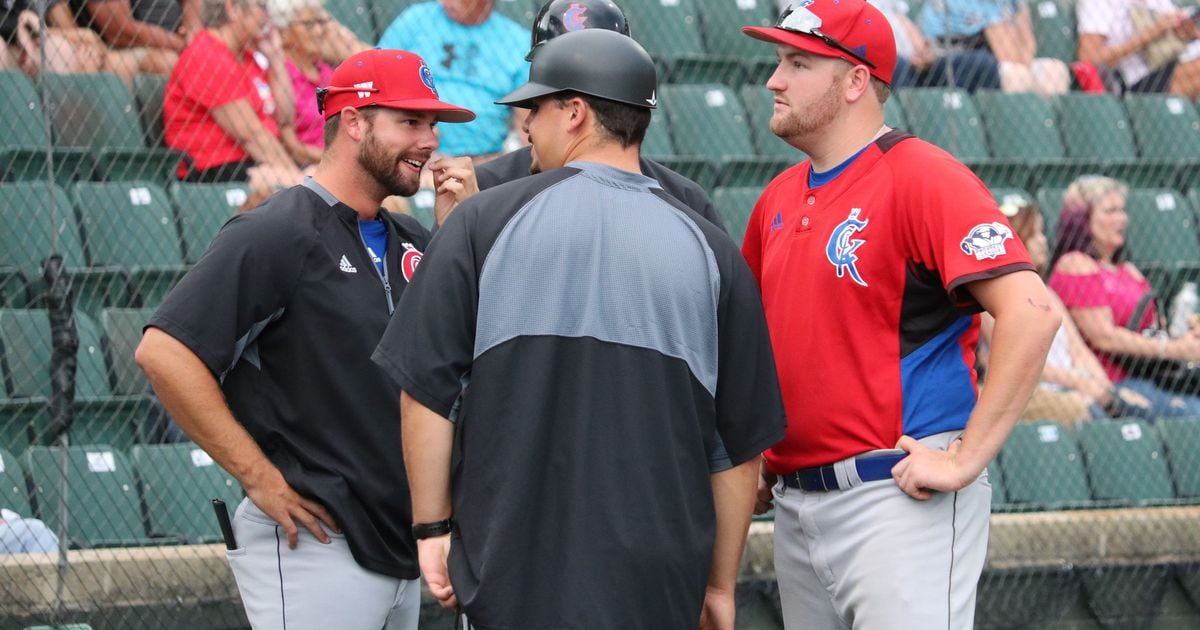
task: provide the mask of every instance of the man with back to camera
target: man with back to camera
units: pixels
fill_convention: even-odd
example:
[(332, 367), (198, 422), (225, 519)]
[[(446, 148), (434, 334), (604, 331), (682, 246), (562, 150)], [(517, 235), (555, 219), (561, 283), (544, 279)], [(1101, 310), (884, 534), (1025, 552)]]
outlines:
[[(416, 629), (420, 599), (416, 550), (410, 529), (411, 511), (399, 446), (398, 388), (369, 360), (429, 241), (429, 233), (412, 218), (380, 211), (381, 200), (392, 194), (410, 196), (417, 190), (420, 171), (437, 146), (436, 122), (469, 122), (474, 113), (439, 100), (429, 68), (420, 57), (408, 51), (375, 49), (353, 55), (336, 68), (324, 97), (326, 149), (312, 179), (276, 194), (253, 211), (236, 216), (224, 226), (204, 256), (167, 297), (150, 322), (135, 356), (163, 403), (184, 431), (242, 483), (248, 496), (238, 508), (232, 525), (238, 546), (228, 554), (248, 618), (255, 628)], [(447, 179), (439, 193), (439, 204), (453, 203), (463, 183)]]
[[(562, 34), (579, 30), (601, 28), (630, 36), (630, 28), (623, 12), (612, 0), (549, 0), (541, 9), (534, 21), (531, 34), (532, 46), (525, 59), (530, 60), (544, 43)], [(700, 185), (662, 165), (645, 157), (640, 157), (639, 161), (642, 173), (658, 181), (664, 189), (718, 227), (725, 228), (708, 196)], [(476, 166), (475, 173), (479, 188), (483, 190), (530, 174), (532, 147), (528, 145)]]
[(590, 29), (553, 38), (535, 54), (529, 82), (499, 102), (530, 109), (525, 128), (533, 144), (532, 161), (540, 173), (481, 192), (463, 202), (440, 229), (373, 358), (401, 384), (402, 430), (421, 568), (432, 593), (446, 607), (462, 606), (474, 628), (541, 628), (638, 629), (735, 627), (733, 591), (751, 513), (760, 452), (783, 435), (784, 421), (765, 323), (753, 279), (730, 237), (639, 173), (638, 156), (657, 86), (653, 62), (636, 41), (608, 30)]
[[(883, 110), (896, 58), (892, 29), (878, 9), (862, 0), (807, 0), (783, 13), (775, 28), (744, 27), (749, 36), (776, 44), (780, 62), (765, 86), (775, 94), (771, 131), (812, 158), (783, 172), (763, 191), (750, 219), (742, 250), (761, 288), (789, 421), (786, 439), (768, 450), (757, 512), (775, 506), (775, 566), (787, 628), (857, 629), (972, 628), (976, 586), (985, 560), (991, 493), (985, 469), (1006, 438), (1037, 381), (1059, 318), (1051, 309), (1046, 290), (986, 187), (962, 164), (933, 145), (885, 126)], [(987, 389), (977, 395), (973, 365), (981, 309), (995, 316), (996, 326)]]

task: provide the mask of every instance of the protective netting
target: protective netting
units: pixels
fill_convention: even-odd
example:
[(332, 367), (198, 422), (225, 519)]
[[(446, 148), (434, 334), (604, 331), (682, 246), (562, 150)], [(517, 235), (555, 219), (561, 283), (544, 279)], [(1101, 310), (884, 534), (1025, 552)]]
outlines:
[[(408, 9), (437, 12), (438, 4), (396, 0), (290, 0), (258, 4), (244, 0), (6, 0), (0, 11), (0, 105), (0, 509), (0, 629), (53, 623), (88, 623), (97, 628), (242, 627), (245, 623), (209, 502), (217, 497), (234, 507), (243, 495), (237, 482), (174, 428), (132, 358), (143, 324), (230, 216), (300, 176), (320, 155), (322, 125), (311, 88), (328, 80), (328, 67), (391, 32), (413, 32), (401, 17)], [(1197, 215), (1200, 210), (1200, 46), (1168, 0), (880, 1), (900, 40), (901, 61), (885, 109), (887, 123), (940, 145), (971, 167), (988, 186), (1031, 253), (1040, 246), (1042, 273), (1061, 299), (1069, 322), (1035, 397), (989, 473), (994, 489), (992, 538), (978, 602), (978, 627), (1014, 628), (1069, 619), (1111, 627), (1148, 627), (1155, 621), (1200, 625), (1200, 418), (1200, 341), (1195, 340), (1200, 262)], [(779, 9), (767, 0), (619, 0), (637, 38), (659, 63), (659, 102), (643, 152), (703, 185), (734, 240), (740, 242), (750, 212), (765, 183), (804, 156), (770, 132), (775, 47), (741, 35), (739, 25), (772, 25)], [(495, 0), (495, 12), (514, 21), (467, 42), (412, 36), (448, 100), (455, 101), (455, 84), (489, 84), (481, 108), (526, 78), (497, 68), (521, 68), (537, 0)], [(768, 520), (754, 525), (739, 592), (742, 627), (780, 628)], [(484, 156), (520, 145), (522, 138), (500, 114), (498, 130), (469, 127), (464, 141), (497, 136), (472, 152)], [(432, 222), (432, 189), (394, 206)], [(453, 624), (426, 602), (427, 627)], [(981, 381), (986, 388), (986, 353), (981, 351)]]

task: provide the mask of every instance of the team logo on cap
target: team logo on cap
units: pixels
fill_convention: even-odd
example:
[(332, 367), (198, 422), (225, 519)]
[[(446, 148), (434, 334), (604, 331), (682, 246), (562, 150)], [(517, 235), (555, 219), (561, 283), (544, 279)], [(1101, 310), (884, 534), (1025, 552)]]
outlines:
[(406, 282), (411, 282), (413, 276), (422, 258), (422, 253), (418, 250), (410, 243), (402, 243), (403, 252), (400, 266), (402, 274)]
[(837, 277), (842, 278), (849, 274), (850, 278), (857, 284), (864, 287), (868, 286), (860, 274), (856, 266), (857, 259), (856, 250), (866, 243), (866, 239), (856, 239), (852, 238), (854, 234), (863, 230), (869, 224), (869, 219), (859, 220), (862, 208), (853, 208), (847, 218), (834, 229), (827, 244), (827, 258), (835, 266)]
[(419, 77), (422, 82), (433, 94), (435, 98), (438, 98), (438, 93), (434, 83), (432, 74), (429, 68), (423, 60), (422, 61), (419, 70)]
[(960, 246), (964, 254), (975, 256), (977, 260), (995, 259), (1006, 254), (1005, 241), (1014, 237), (1009, 227), (999, 222), (992, 222), (978, 225), (971, 229), (967, 236), (961, 241)]
[(585, 29), (587, 7), (581, 5), (577, 3), (572, 3), (568, 10), (564, 12), (562, 20), (564, 28), (568, 31), (576, 31)]

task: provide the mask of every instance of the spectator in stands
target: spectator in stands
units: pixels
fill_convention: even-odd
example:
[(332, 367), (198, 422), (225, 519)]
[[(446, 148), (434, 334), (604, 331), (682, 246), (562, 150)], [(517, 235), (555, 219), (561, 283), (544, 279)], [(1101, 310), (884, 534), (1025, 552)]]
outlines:
[[(972, 92), (978, 89), (999, 89), (1000, 84), (998, 60), (987, 51), (968, 49), (942, 50), (933, 45), (917, 25), (908, 18), (909, 6), (905, 0), (870, 0), (892, 24), (897, 50), (897, 62), (893, 75), (892, 87), (960, 87)], [(792, 0), (784, 0), (784, 4), (790, 4)]]
[[(1021, 420), (1039, 420), (1054, 419), (1068, 426), (1087, 420), (1134, 416), (1149, 418), (1150, 404), (1145, 397), (1123, 387), (1114, 386), (1097, 358), (1087, 346), (1061, 300), (1051, 289), (1048, 293), (1052, 304), (1062, 318), (1062, 323), (1053, 340), (1039, 384), (1021, 416)], [(1023, 242), (1039, 274), (1044, 276), (1049, 257), (1049, 249), (1039, 206), (1030, 199), (1010, 200), (1000, 206), (1018, 238)], [(981, 347), (990, 343), (993, 320), (989, 314), (982, 313)], [(978, 358), (986, 367), (986, 352), (979, 352)]]
[(494, 0), (436, 0), (411, 6), (398, 16), (382, 35), (378, 47), (409, 49), (427, 59), (437, 75), (442, 97), (465, 106), (477, 113), (477, 120), (468, 124), (441, 127), (440, 154), (472, 157), (488, 159), (502, 152), (510, 130), (520, 130), (526, 110), (495, 105), (495, 101), (526, 82), (530, 65), (522, 58), (529, 45), (529, 30), (493, 10)]
[(317, 107), (316, 89), (328, 86), (333, 67), (350, 55), (370, 48), (324, 10), (322, 0), (269, 0), (271, 19), (279, 30), (295, 102), (296, 113), (294, 126), (280, 128), (280, 137), (291, 153), (301, 155), (304, 163), (318, 162), (324, 146), (324, 120)]
[(1066, 64), (1060, 60), (1036, 57), (1036, 44), (1027, 0), (931, 0), (922, 7), (918, 18), (922, 31), (944, 48), (952, 50), (971, 50), (994, 56), (998, 63), (1000, 88), (1007, 92), (1035, 92), (1045, 96), (1064, 93), (1070, 88), (1071, 74)]
[(1200, 361), (1200, 331), (1194, 330), (1182, 337), (1148, 336), (1142, 333), (1157, 321), (1150, 285), (1137, 268), (1123, 258), (1128, 217), (1125, 210), (1128, 187), (1114, 179), (1095, 175), (1085, 175), (1074, 181), (1065, 192), (1052, 259), (1053, 270), (1049, 284), (1062, 300), (1087, 343), (1096, 353), (1110, 380), (1145, 397), (1150, 403), (1151, 417), (1200, 416), (1200, 395), (1168, 393), (1150, 379), (1131, 375), (1127, 366), (1139, 361)]
[(59, 548), (59, 542), (57, 537), (41, 520), (21, 517), (18, 513), (6, 508), (0, 508), (0, 555), (7, 554), (56, 552)]
[(77, 22), (94, 30), (111, 49), (129, 53), (119, 57), (120, 65), (110, 69), (130, 83), (136, 73), (169, 75), (190, 37), (195, 35), (201, 28), (199, 6), (200, 0), (69, 0)]
[[(1200, 43), (1196, 43), (1197, 28), (1189, 13), (1180, 9), (1170, 0), (1078, 0), (1076, 7), (1078, 39), (1078, 58), (1099, 67), (1115, 68), (1120, 89), (1133, 92), (1168, 92), (1195, 98), (1200, 97)], [(1148, 55), (1154, 44), (1169, 34), (1179, 38), (1179, 47), (1170, 56)], [(1142, 23), (1135, 25), (1135, 15)], [(1182, 42), (1192, 42), (1183, 48)]]
[(265, 181), (267, 187), (294, 185), (302, 179), (295, 159), (279, 139), (279, 127), (293, 124), (294, 106), (278, 33), (270, 31), (265, 0), (201, 0), (203, 28), (184, 50), (167, 84), (164, 99), (164, 127), (167, 144), (187, 154), (179, 166), (179, 179), (194, 182), (250, 181), (253, 187)]
[[(61, 1), (51, 4), (46, 10), (47, 29), (43, 27), (29, 0), (4, 0), (3, 12), (0, 16), (0, 35), (5, 45), (0, 47), (0, 68), (18, 69), (35, 78), (42, 70), (53, 73), (90, 73), (108, 69), (112, 66), (120, 66), (120, 53), (110, 52), (96, 34), (75, 24), (69, 8)], [(41, 42), (45, 38), (44, 59)]]

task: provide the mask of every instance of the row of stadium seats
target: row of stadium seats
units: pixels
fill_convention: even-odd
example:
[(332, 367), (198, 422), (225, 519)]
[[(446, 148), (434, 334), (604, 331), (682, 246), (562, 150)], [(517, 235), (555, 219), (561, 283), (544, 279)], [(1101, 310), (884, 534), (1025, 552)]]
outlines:
[[(147, 392), (147, 381), (133, 359), (134, 350), (140, 341), (143, 327), (153, 313), (153, 309), (115, 309), (104, 309), (97, 320), (80, 311), (74, 312), (78, 344), (76, 355), (74, 419), (67, 432), (73, 444), (102, 443), (125, 449), (140, 441), (150, 441), (140, 436), (139, 429), (151, 410)], [(42, 309), (0, 309), (0, 377), (4, 381), (0, 391), (0, 446), (18, 452), (29, 445), (49, 445), (58, 429), (52, 425), (49, 405), (52, 389), (50, 369), (52, 348), (51, 327), (47, 311)]]
[(1162, 419), (1153, 425), (1134, 419), (1086, 422), (1072, 431), (1055, 422), (1034, 422), (1017, 424), (989, 470), (995, 511), (1016, 511), (1187, 504), (1200, 504), (1200, 423), (1194, 418)]
[(68, 543), (72, 548), (122, 547), (190, 543), (214, 543), (222, 539), (209, 503), (213, 498), (225, 501), (232, 512), (243, 496), (241, 486), (203, 451), (190, 444), (134, 446), (127, 453), (108, 445), (28, 448), (19, 460), (8, 451), (0, 448), (0, 504), (23, 515), (34, 514), (56, 532), (63, 521), (59, 503), (64, 499), (68, 501), (67, 519)]
[(60, 187), (37, 182), (0, 183), (0, 290), (0, 306), (39, 305), (42, 292), (42, 260), (52, 252), (59, 252), (73, 275), (77, 306), (95, 317), (104, 306), (137, 306), (157, 303), (204, 251), (213, 236), (246, 199), (247, 189), (239, 184), (171, 184), (169, 193), (152, 183), (78, 182), (70, 187), (70, 196)]

